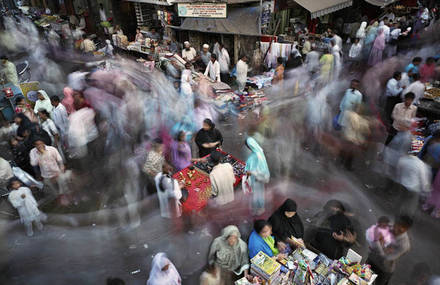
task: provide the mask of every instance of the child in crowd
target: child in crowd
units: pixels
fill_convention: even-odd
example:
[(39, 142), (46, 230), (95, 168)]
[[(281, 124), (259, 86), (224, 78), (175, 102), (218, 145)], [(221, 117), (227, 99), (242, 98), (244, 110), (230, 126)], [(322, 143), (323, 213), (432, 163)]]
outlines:
[(375, 242), (380, 241), (383, 247), (386, 247), (391, 244), (393, 240), (393, 236), (391, 232), (390, 221), (388, 217), (384, 216), (383, 216), (378, 219), (377, 223), (366, 230), (366, 238), (371, 248)]
[(38, 210), (38, 205), (35, 199), (32, 194), (31, 190), (27, 187), (23, 187), (22, 183), (15, 177), (10, 179), (8, 187), (11, 191), (9, 194), (8, 199), (14, 208), (16, 208), (19, 214), (21, 222), (24, 224), (27, 236), (33, 236), (32, 222), (36, 222), (37, 229), (41, 231), (43, 227), (42, 221), (46, 221), (46, 215)]

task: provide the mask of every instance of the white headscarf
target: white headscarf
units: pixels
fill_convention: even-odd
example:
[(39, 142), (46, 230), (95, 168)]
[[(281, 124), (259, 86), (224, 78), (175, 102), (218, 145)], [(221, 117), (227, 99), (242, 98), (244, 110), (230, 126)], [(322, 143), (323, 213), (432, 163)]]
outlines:
[(47, 93), (43, 90), (38, 90), (38, 94), (39, 92), (44, 98), (43, 100), (37, 99), (36, 103), (35, 101), (34, 112), (37, 113), (40, 109), (44, 109), (49, 113), (51, 113), (53, 108), (49, 97)]
[(366, 37), (366, 32), (367, 22), (362, 22), (361, 25), (356, 34), (356, 38), (362, 39)]
[[(155, 255), (152, 262), (152, 267), (149, 278), (146, 284), (149, 285), (181, 285), (181, 279), (179, 274), (177, 270), (173, 264), (166, 256), (166, 254), (161, 252)], [(167, 271), (162, 271), (162, 268), (166, 266), (169, 265)]]

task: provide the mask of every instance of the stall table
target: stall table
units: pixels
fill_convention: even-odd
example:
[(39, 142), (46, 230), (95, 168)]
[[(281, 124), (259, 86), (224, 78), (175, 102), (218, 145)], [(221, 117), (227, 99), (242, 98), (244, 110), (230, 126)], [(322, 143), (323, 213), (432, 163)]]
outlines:
[[(8, 121), (12, 121), (15, 113), (15, 101), (17, 97), (23, 97), (23, 94), (19, 86), (17, 86), (11, 83), (6, 83), (8, 84), (0, 85), (1, 88), (0, 93), (0, 108), (3, 118)], [(4, 92), (3, 90), (7, 88), (11, 88), (12, 92), (13, 92), (13, 96), (9, 98), (6, 97)]]
[[(212, 170), (212, 165), (209, 160), (210, 155), (203, 157), (203, 161), (198, 162), (179, 171), (174, 174), (173, 177), (184, 184), (188, 194), (187, 200), (182, 205), (182, 209), (184, 213), (199, 212), (204, 208), (205, 208), (211, 195), (211, 185), (209, 177), (209, 174)], [(236, 180), (234, 184), (234, 188), (239, 185), (245, 172), (244, 173), (245, 164), (241, 161), (233, 156), (223, 151), (220, 151), (223, 155), (220, 163), (230, 163), (233, 168)]]

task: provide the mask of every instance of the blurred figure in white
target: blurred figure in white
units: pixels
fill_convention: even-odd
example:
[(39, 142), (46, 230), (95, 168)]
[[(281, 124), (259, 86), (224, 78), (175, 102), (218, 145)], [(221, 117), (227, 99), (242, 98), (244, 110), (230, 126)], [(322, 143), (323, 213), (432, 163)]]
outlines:
[(180, 217), (182, 213), (181, 204), (179, 200), (182, 198), (182, 194), (180, 186), (177, 180), (176, 180), (171, 177), (172, 171), (172, 167), (165, 163), (163, 166), (162, 172), (158, 173), (154, 178), (158, 196), (161, 215), (164, 218), (175, 218)]
[(209, 176), (211, 182), (212, 192), (214, 199), (216, 205), (224, 205), (233, 201), (234, 201), (234, 190), (235, 176), (232, 167), (230, 163), (220, 163), (221, 157), (222, 155), (217, 151), (213, 151), (211, 154), (210, 159), (214, 166)]
[(424, 97), (425, 89), (426, 89), (425, 84), (420, 81), (420, 77), (419, 73), (415, 73), (412, 77), (414, 81), (403, 90), (402, 95), (402, 99), (404, 99), (404, 96), (408, 93), (413, 93), (415, 97), (413, 103), (413, 104), (418, 105), (420, 100), (420, 99)]
[(305, 60), (305, 64), (307, 69), (310, 73), (314, 74), (319, 71), (320, 63), (319, 64), (320, 56), (319, 52), (314, 49), (316, 48), (312, 46), (310, 52), (308, 52)]
[(13, 172), (11, 167), (8, 161), (7, 162), (4, 158), (0, 157), (0, 189), (6, 189), (6, 187), (8, 186), (9, 178), (10, 180), (13, 176)]
[(415, 155), (406, 154), (399, 159), (397, 166), (397, 180), (403, 187), (402, 191), (400, 191), (400, 205), (401, 213), (403, 213), (414, 217), (417, 210), (420, 198), (427, 198), (427, 197), (431, 191), (431, 168)]
[(238, 90), (242, 93), (244, 89), (246, 84), (248, 69), (248, 63), (247, 65), (248, 59), (246, 55), (244, 55), (237, 63), (236, 67), (237, 77)]
[(221, 78), (222, 82), (226, 82), (228, 81), (229, 73), (230, 57), (228, 52), (224, 46), (223, 42), (219, 44), (220, 53), (218, 59), (219, 65), (220, 63), (220, 68)]
[(12, 178), (9, 183), (9, 187), (12, 191), (8, 194), (8, 199), (14, 208), (16, 208), (19, 214), (21, 223), (24, 224), (27, 236), (33, 236), (33, 232), (32, 225), (33, 221), (36, 225), (38, 230), (42, 231), (43, 227), (42, 221), (46, 221), (46, 215), (38, 209), (38, 204), (32, 194), (31, 190), (27, 187), (23, 187), (21, 182), (17, 178)]
[(167, 258), (166, 254), (161, 252), (162, 253), (157, 253), (153, 259), (152, 263), (152, 267), (149, 278), (146, 284), (149, 285), (181, 285), (181, 278), (176, 268), (172, 262)]
[(18, 76), (15, 64), (9, 61), (7, 56), (2, 56), (0, 59), (1, 59), (2, 67), (1, 73), (3, 74), (6, 80), (5, 84), (6, 83), (11, 83), (15, 85), (19, 85), (17, 84), (19, 83)]

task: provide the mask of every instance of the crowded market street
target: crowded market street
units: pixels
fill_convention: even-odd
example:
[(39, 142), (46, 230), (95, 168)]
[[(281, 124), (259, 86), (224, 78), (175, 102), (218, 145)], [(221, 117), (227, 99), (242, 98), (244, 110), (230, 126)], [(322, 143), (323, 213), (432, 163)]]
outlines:
[(0, 284), (136, 284), (159, 285), (346, 284), (440, 284), (440, 261), (437, 248), (440, 235), (440, 42), (439, 1), (383, 0), (323, 1), (315, 6), (304, 1), (213, 1), (198, 2), (174, 0), (140, 1), (0, 1)]

